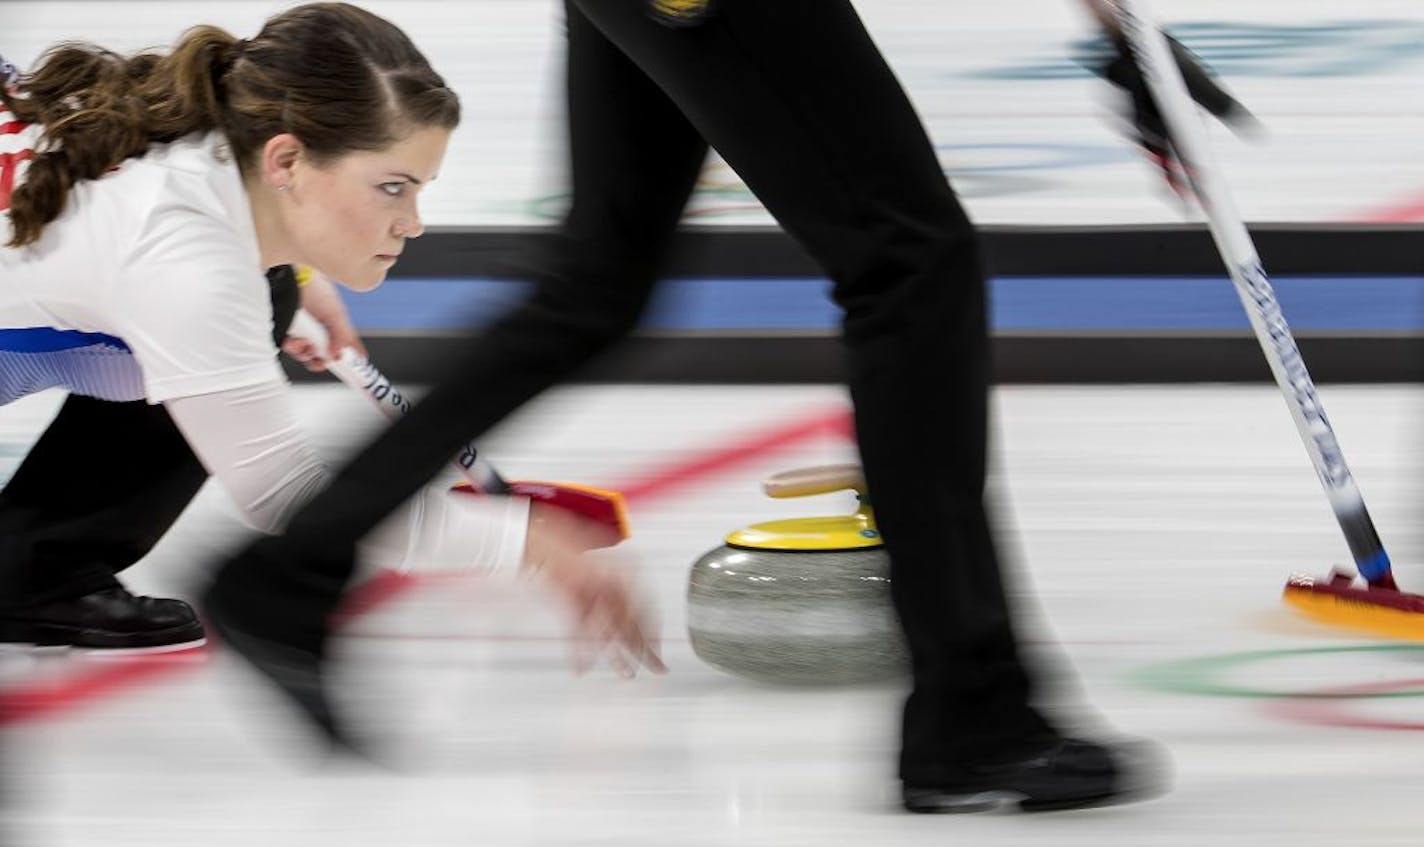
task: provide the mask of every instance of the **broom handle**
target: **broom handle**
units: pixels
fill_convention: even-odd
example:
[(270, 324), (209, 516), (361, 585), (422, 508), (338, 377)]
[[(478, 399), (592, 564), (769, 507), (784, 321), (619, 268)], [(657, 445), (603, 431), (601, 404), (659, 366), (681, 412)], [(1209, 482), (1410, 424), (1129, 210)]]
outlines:
[[(364, 396), (390, 420), (397, 420), (410, 410), (409, 396), (398, 390), (373, 363), (349, 348), (342, 350), (339, 356), (332, 357), (328, 348), (328, 335), (324, 327), (308, 313), (299, 309), (293, 319), (290, 330), (291, 334), (306, 338), (316, 344), (327, 362), (327, 369), (342, 382)], [(487, 494), (498, 495), (510, 493), (510, 486), (493, 467), (478, 453), (473, 443), (464, 446), (452, 462), (457, 470), (476, 490)]]
[(1214, 159), (1205, 130), (1165, 38), (1143, 0), (1115, 0), (1116, 14), (1124, 36), (1129, 40), (1143, 74), (1170, 131), (1172, 143), (1253, 328), (1347, 542), (1360, 574), (1373, 586), (1393, 587), (1391, 564), (1344, 457), (1335, 434), (1246, 227)]

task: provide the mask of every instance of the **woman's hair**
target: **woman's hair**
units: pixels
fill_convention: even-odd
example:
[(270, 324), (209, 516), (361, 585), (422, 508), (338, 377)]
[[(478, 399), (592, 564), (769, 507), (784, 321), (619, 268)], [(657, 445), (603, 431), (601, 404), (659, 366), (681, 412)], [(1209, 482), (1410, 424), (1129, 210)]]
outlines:
[(382, 150), (421, 127), (455, 128), (461, 115), (458, 98), (401, 30), (379, 16), (344, 3), (324, 2), (298, 6), (268, 20), (256, 37), (246, 42), (215, 26), (197, 26), (187, 31), (170, 53), (145, 52), (126, 57), (88, 43), (62, 43), (46, 52), (33, 72), (23, 75), (0, 98), (19, 121), (39, 125), (43, 133), (23, 183), (15, 188), (10, 199), (11, 248), (32, 244), (63, 211), (71, 188), (82, 180), (95, 179), (127, 159), (142, 155), (154, 144), (172, 141), (191, 133), (219, 130), (226, 136), (238, 167), (247, 173), (267, 139), (284, 132), (298, 137), (317, 164), (357, 150)]

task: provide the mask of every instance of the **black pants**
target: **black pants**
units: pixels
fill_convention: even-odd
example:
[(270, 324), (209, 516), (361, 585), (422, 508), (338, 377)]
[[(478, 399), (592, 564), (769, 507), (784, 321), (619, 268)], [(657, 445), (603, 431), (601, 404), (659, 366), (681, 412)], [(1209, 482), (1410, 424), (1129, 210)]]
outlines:
[(431, 477), (462, 444), (626, 335), (636, 325), (711, 141), (783, 226), (826, 268), (845, 314), (844, 335), (860, 450), (891, 560), (893, 594), (914, 658), (914, 689), (905, 706), (901, 776), (919, 782), (954, 778), (956, 765), (1005, 755), (1053, 733), (1029, 704), (1030, 684), (1019, 658), (983, 500), (988, 375), (985, 288), (976, 237), (907, 98), (846, 0), (720, 0), (704, 25), (670, 29), (647, 17), (645, 0), (573, 0), (568, 3), (568, 97), (573, 204), (530, 300), (468, 345), (453, 370), (415, 409), (362, 452), (290, 526), (284, 539), (264, 539), (224, 570), (225, 586), (259, 601), (286, 621), (286, 638), (320, 650), (320, 622), (351, 575), (353, 541)]
[[(32, 605), (79, 596), (117, 584), (115, 575), (145, 556), (190, 503), (208, 476), (163, 406), (140, 401), (112, 402), (71, 394), (0, 494), (0, 608)], [(284, 338), (299, 296), (290, 268), (278, 268), (269, 274), (274, 310), (274, 337)]]

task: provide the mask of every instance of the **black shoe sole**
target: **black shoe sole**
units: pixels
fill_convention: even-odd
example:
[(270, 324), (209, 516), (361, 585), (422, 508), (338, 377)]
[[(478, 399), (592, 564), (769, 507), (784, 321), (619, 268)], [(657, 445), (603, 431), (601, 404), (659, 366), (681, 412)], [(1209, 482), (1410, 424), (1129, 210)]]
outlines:
[(168, 647), (183, 645), (199, 646), (205, 640), (205, 631), (201, 623), (196, 621), (172, 627), (134, 632), (110, 631), (65, 624), (17, 621), (0, 621), (0, 643), (27, 644), (42, 647), (60, 646), (97, 649), (122, 649)]
[(1139, 798), (1123, 792), (1111, 791), (1053, 798), (1036, 798), (1027, 796), (1020, 792), (991, 790), (987, 791), (950, 794), (933, 792), (920, 795), (905, 794), (903, 805), (907, 811), (922, 814), (962, 814), (992, 811), (1014, 805), (1022, 812), (1042, 812), (1092, 808), (1131, 802)]
[(908, 811), (920, 814), (962, 814), (992, 811), (1007, 805), (1018, 803), (1022, 800), (1022, 795), (1010, 792), (996, 791), (949, 793), (930, 791), (906, 790), (903, 796), (903, 807)]
[[(1016, 773), (985, 776), (976, 781), (947, 786), (901, 783), (901, 800), (906, 810), (923, 814), (952, 814), (958, 812), (983, 812), (1015, 805), (1022, 812), (1051, 812), (1141, 802), (1166, 793), (1170, 779), (1167, 754), (1159, 745), (1145, 741), (1121, 741), (1108, 745), (1093, 745), (1111, 757), (1111, 769), (1102, 766), (1096, 773), (1054, 771), (1043, 767), (1049, 760), (1030, 762)], [(1085, 742), (1068, 739), (1062, 743), (1083, 747)]]
[(1116, 774), (1099, 778), (1095, 781), (1079, 778), (1073, 786), (1069, 780), (1049, 777), (1021, 778), (1006, 785), (951, 790), (910, 785), (902, 786), (902, 802), (905, 809), (917, 813), (934, 814), (967, 813), (989, 811), (1015, 805), (1021, 811), (1029, 813), (1093, 808), (1146, 801), (1167, 793), (1169, 781), (1166, 755), (1153, 744), (1139, 742), (1117, 744), (1113, 749), (1120, 768)]

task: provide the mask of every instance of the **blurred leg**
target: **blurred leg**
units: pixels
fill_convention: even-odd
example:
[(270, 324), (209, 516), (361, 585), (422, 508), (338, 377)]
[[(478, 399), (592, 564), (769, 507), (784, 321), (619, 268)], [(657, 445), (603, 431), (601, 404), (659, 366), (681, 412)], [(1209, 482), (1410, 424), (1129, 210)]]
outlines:
[(948, 184), (912, 106), (848, 3), (840, 0), (721, 0), (707, 23), (690, 29), (668, 29), (651, 20), (638, 0), (576, 0), (577, 4), (664, 89), (781, 223), (832, 275), (836, 300), (845, 308), (844, 333), (861, 455), (892, 564), (892, 590), (911, 648), (916, 680), (905, 710), (902, 776), (921, 782), (952, 778), (954, 764), (1016, 755), (1055, 736), (1030, 703), (1030, 684), (1020, 660), (983, 499), (987, 427), (988, 352), (984, 284), (975, 232)]

